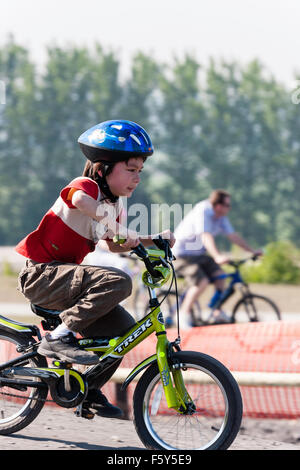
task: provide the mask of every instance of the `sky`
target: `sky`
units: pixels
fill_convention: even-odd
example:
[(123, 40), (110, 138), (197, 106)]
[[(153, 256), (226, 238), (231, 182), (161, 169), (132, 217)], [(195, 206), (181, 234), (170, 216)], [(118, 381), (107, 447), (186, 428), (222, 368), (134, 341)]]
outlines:
[(129, 69), (131, 59), (135, 52), (140, 51), (150, 54), (159, 61), (171, 63), (175, 56), (182, 57), (184, 53), (192, 53), (204, 66), (210, 57), (228, 60), (236, 60), (244, 64), (258, 57), (275, 78), (295, 89), (294, 71), (299, 71), (300, 34), (299, 30), (300, 8), (300, 0), (125, 0), (86, 0), (82, 1), (62, 0), (41, 1), (37, 0), (9, 0), (2, 3), (0, 7), (0, 47), (5, 43), (9, 34), (13, 34), (17, 42), (28, 48), (34, 61), (42, 67), (46, 57), (46, 45), (55, 44), (62, 47), (71, 45), (91, 47), (97, 42), (114, 50), (121, 61), (123, 75)]

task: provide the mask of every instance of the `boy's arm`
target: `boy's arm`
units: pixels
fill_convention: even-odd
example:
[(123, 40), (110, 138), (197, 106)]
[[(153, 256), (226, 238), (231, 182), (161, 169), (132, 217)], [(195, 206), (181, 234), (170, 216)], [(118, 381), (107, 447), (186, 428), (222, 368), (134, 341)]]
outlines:
[[(176, 241), (173, 233), (169, 230), (166, 230), (162, 232), (163, 233), (152, 235), (145, 236), (143, 235), (140, 239), (139, 237), (139, 242), (140, 242), (146, 247), (154, 245), (153, 239), (159, 235), (163, 236), (161, 237), (170, 241), (170, 246), (173, 247)], [(133, 247), (134, 246), (126, 247), (123, 245), (116, 244), (112, 241), (106, 240), (105, 241), (110, 251), (116, 253), (120, 253), (128, 251), (130, 251)]]
[[(72, 204), (83, 213), (100, 222), (107, 225), (108, 229), (126, 240), (125, 244), (119, 245), (111, 241), (105, 240), (110, 251), (118, 253), (125, 252), (136, 246), (141, 242), (146, 246), (150, 246), (153, 245), (153, 238), (158, 235), (144, 235), (139, 239), (137, 232), (128, 229), (111, 218), (107, 213), (103, 212), (103, 206), (91, 197), (87, 195), (84, 191), (78, 190), (72, 195)], [(169, 230), (165, 230), (160, 235), (164, 238), (170, 240), (171, 247), (176, 242), (173, 233)]]
[(169, 230), (164, 230), (163, 232), (156, 234), (148, 235), (146, 236), (142, 235), (140, 239), (141, 243), (145, 246), (150, 246), (154, 244), (153, 239), (157, 238), (159, 235), (164, 239), (169, 241), (171, 247), (173, 247), (175, 243), (176, 240), (174, 234), (168, 229)]
[(72, 199), (72, 204), (83, 213), (87, 215), (95, 220), (104, 224), (108, 227), (109, 230), (123, 238), (130, 239), (134, 244), (138, 238), (137, 232), (128, 229), (109, 216), (101, 204), (81, 190), (78, 190), (73, 194)]

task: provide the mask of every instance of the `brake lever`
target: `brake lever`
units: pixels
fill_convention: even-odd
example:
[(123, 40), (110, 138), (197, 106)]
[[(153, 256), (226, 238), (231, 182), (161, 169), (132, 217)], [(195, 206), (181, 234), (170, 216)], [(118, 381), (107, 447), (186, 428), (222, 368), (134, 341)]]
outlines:
[(164, 251), (166, 256), (166, 259), (171, 260), (176, 259), (173, 254), (171, 250), (170, 244), (169, 240), (163, 239), (160, 234), (158, 237), (153, 239), (154, 244), (160, 249)]
[(141, 243), (135, 247), (131, 249), (131, 253), (134, 253), (138, 256), (143, 259), (146, 259), (148, 256), (148, 254), (144, 246)]
[(161, 235), (157, 235), (159, 236), (157, 238), (153, 238), (152, 240), (157, 247), (158, 248), (164, 251), (165, 251), (165, 241), (166, 240), (162, 239)]
[(140, 244), (136, 246), (138, 247), (132, 248), (131, 252), (134, 253), (143, 260), (148, 271), (153, 277), (158, 279), (162, 277), (161, 273), (159, 271), (155, 270), (155, 266), (153, 264), (150, 260), (147, 252), (145, 248), (142, 244)]

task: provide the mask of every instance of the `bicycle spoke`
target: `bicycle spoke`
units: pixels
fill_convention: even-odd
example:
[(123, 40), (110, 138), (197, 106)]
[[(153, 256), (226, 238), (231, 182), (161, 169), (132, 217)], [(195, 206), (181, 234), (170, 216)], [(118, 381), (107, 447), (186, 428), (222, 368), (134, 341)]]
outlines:
[[(161, 439), (166, 440), (171, 447), (182, 449), (187, 448), (201, 448), (216, 439), (223, 424), (226, 420), (228, 411), (224, 396), (224, 392), (218, 383), (209, 376), (207, 380), (203, 371), (198, 369), (194, 366), (189, 366), (186, 375), (183, 371), (183, 376), (186, 387), (196, 406), (196, 412), (192, 415), (185, 415), (170, 409), (167, 406), (159, 376), (157, 378), (151, 389), (145, 402), (148, 426), (151, 430), (159, 435)], [(190, 384), (188, 377), (193, 377)], [(210, 384), (203, 384), (200, 382), (210, 382)]]

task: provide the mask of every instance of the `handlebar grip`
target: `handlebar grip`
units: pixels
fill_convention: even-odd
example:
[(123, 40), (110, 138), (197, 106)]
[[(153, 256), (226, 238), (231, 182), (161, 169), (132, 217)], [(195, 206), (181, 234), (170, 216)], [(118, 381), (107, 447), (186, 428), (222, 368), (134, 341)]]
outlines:
[[(140, 257), (144, 259), (145, 258), (148, 256), (147, 251), (146, 251), (144, 246), (140, 243), (140, 244), (133, 248), (131, 248), (132, 251)], [(115, 235), (113, 238), (113, 242), (120, 245), (126, 242), (126, 239), (122, 238), (118, 235)]]
[(119, 235), (115, 235), (113, 238), (113, 242), (117, 244), (122, 244), (126, 242), (126, 239), (125, 238), (121, 238)]

